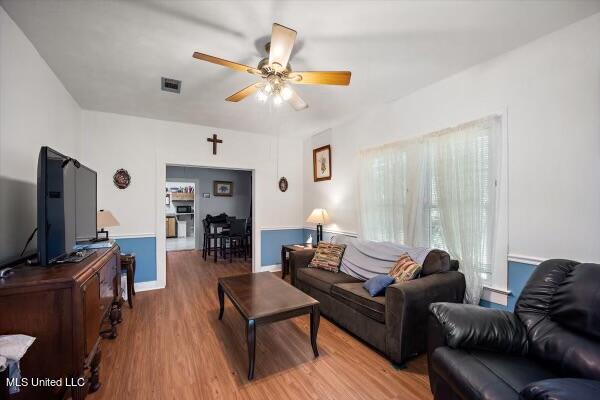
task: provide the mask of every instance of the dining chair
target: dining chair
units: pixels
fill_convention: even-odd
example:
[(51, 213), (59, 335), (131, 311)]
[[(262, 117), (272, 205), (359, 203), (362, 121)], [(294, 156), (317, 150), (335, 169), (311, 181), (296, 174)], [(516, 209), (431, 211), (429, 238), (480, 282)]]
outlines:
[(229, 248), (229, 261), (232, 262), (234, 252), (237, 254), (242, 251), (245, 262), (247, 259), (247, 255), (245, 243), (247, 220), (245, 219), (235, 219), (230, 222), (230, 228), (228, 232), (222, 236), (221, 245), (222, 252), (225, 256), (227, 249), (227, 244)]
[[(202, 256), (205, 261), (211, 254), (211, 248), (216, 252), (218, 247), (217, 246), (217, 241), (220, 237), (220, 234), (210, 232), (210, 224), (207, 219), (203, 219), (202, 222), (204, 231), (203, 242), (203, 251)], [(214, 248), (211, 244), (211, 240), (214, 244)]]

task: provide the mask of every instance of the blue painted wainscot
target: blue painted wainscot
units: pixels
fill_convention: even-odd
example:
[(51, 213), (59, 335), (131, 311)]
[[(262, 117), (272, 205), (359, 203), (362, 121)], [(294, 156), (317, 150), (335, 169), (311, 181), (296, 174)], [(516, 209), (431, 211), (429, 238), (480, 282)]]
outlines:
[(272, 266), (281, 264), (281, 246), (287, 244), (298, 244), (303, 242), (303, 228), (293, 228), (289, 229), (261, 229), (261, 266)]
[(116, 238), (115, 240), (120, 247), (122, 253), (136, 253), (136, 270), (135, 283), (153, 281), (157, 280), (156, 247), (156, 239), (153, 235), (146, 237), (136, 237)]
[(517, 300), (527, 281), (535, 269), (535, 265), (528, 264), (509, 261), (508, 264), (508, 289), (511, 293), (508, 297), (507, 306), (502, 305), (483, 300), (480, 301), (480, 305), (485, 307), (513, 311)]

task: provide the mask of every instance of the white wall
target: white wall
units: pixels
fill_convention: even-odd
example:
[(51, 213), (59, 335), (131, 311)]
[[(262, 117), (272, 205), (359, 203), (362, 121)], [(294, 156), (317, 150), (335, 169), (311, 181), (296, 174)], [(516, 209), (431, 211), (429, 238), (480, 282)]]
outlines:
[[(357, 189), (357, 158), (360, 150), (412, 136), (423, 134), (495, 113), (505, 113), (507, 118), (509, 193), (509, 254), (545, 259), (553, 257), (570, 258), (585, 261), (600, 261), (600, 133), (600, 13), (508, 53), (441, 81), (394, 102), (367, 112), (352, 121), (304, 141), (304, 215), (317, 206), (326, 208), (335, 224), (329, 229), (358, 232)], [(312, 149), (325, 144), (332, 144), (332, 181), (312, 183)]]
[[(32, 230), (37, 226), (36, 174), (38, 153), (41, 146), (47, 145), (69, 156), (79, 157), (79, 137), (81, 126), (81, 109), (23, 33), (0, 6), (0, 262), (19, 254)], [(35, 249), (36, 243), (35, 238), (30, 249)]]
[[(302, 227), (302, 156), (300, 139), (281, 139), (279, 146), (279, 174), (288, 178), (291, 187), (284, 194), (277, 189), (278, 178), (276, 173), (277, 139), (271, 136), (224, 130), (202, 126), (90, 111), (83, 111), (83, 138), (82, 147), (83, 157), (90, 166), (98, 172), (98, 208), (110, 209), (122, 225), (111, 229), (111, 233), (117, 236), (157, 235), (157, 258), (159, 281), (164, 280), (164, 230), (164, 186), (166, 179), (166, 165), (171, 164), (253, 170), (255, 198), (254, 210), (255, 248), (253, 260), (255, 267), (260, 259), (260, 229), (278, 227)], [(124, 190), (117, 189), (112, 182), (112, 175), (119, 168), (126, 168), (133, 178), (130, 187)], [(205, 140), (215, 132), (223, 139), (216, 156), (212, 154), (212, 144)]]

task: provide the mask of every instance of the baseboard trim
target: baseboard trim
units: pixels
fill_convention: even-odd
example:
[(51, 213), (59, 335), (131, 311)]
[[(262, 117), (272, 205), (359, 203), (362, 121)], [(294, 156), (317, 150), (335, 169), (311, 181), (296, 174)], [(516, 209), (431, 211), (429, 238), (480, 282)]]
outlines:
[(160, 283), (159, 281), (155, 280), (156, 281), (151, 281), (141, 282), (135, 283), (134, 286), (136, 292), (141, 292), (153, 290), (164, 289), (165, 285)]
[(272, 264), (274, 265), (270, 265), (260, 266), (258, 272), (274, 272), (281, 271), (281, 264)]

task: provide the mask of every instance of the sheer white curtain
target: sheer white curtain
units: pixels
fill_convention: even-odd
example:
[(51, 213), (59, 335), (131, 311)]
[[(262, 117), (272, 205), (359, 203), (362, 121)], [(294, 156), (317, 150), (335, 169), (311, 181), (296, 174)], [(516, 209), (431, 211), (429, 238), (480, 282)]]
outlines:
[(439, 212), (439, 222), (445, 247), (452, 257), (458, 260), (467, 283), (466, 302), (473, 304), (479, 303), (483, 287), (483, 278), (492, 272), (496, 210), (496, 187), (498, 167), (500, 117), (490, 117), (433, 134), (427, 137), (427, 141), (433, 189)]
[(401, 142), (372, 149), (361, 152), (359, 186), (361, 218), (361, 236), (367, 240), (382, 241), (388, 241), (417, 246), (422, 244), (422, 227), (420, 223), (422, 212), (421, 201), (423, 188), (422, 183), (423, 166), (425, 161), (422, 140)]
[(475, 304), (479, 303), (484, 280), (491, 277), (496, 216), (496, 183), (499, 170), (501, 118), (493, 116), (423, 136), (419, 139), (399, 142), (361, 152), (359, 184), (361, 219), (361, 236), (368, 240), (396, 242), (414, 246), (436, 246), (447, 250), (453, 258), (459, 260), (461, 270), (465, 275), (467, 283), (466, 301)]

